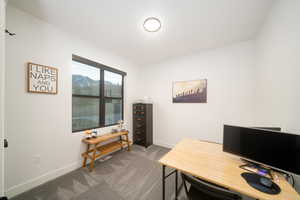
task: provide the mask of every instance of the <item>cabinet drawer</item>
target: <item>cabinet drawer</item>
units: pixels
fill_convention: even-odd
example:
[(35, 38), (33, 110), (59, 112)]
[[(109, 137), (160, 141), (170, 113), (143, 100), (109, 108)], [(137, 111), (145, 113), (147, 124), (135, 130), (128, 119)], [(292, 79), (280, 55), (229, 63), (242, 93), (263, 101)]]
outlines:
[(144, 122), (145, 120), (145, 118), (143, 117), (135, 117), (134, 120), (140, 122)]
[(139, 128), (135, 129), (134, 130), (133, 134), (137, 134), (142, 135), (140, 134), (145, 134), (145, 133), (144, 129), (137, 129)]
[(134, 111), (144, 111), (145, 110), (145, 106), (143, 105), (134, 105), (133, 107)]
[(139, 122), (140, 123), (135, 123), (134, 128), (139, 128), (137, 129), (145, 128), (145, 123)]
[(135, 110), (133, 112), (134, 117), (135, 116), (145, 116), (145, 111)]

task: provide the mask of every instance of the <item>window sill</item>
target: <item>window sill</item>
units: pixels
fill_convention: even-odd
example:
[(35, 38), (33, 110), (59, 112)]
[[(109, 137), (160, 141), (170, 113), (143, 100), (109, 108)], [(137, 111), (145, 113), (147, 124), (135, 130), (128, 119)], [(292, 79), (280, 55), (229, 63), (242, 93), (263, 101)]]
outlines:
[(86, 128), (88, 129), (78, 130), (72, 131), (72, 133), (82, 133), (87, 130), (97, 129), (101, 129), (111, 127), (118, 125), (118, 123), (114, 123), (116, 124), (111, 124), (100, 127)]

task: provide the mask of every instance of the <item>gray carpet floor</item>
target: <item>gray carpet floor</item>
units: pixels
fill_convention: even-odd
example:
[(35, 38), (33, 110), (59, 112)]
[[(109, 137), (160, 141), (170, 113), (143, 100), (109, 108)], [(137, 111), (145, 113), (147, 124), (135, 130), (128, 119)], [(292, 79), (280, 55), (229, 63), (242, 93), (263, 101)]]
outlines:
[[(13, 198), (10, 200), (160, 200), (162, 197), (162, 167), (157, 161), (170, 150), (168, 149), (153, 145), (147, 149), (134, 145), (131, 152), (124, 150), (113, 153), (111, 158), (105, 161), (97, 160), (94, 171), (90, 172), (86, 169), (81, 168), (31, 190)], [(174, 179), (173, 175), (166, 180), (166, 193), (167, 199), (174, 199), (174, 192), (175, 190)], [(180, 200), (186, 200), (183, 188), (180, 193)], [(167, 168), (168, 171), (172, 170)]]
[[(81, 168), (31, 190), (13, 198), (10, 200), (162, 200), (162, 167), (157, 161), (171, 149), (169, 149), (154, 145), (146, 149), (136, 145), (134, 145), (131, 152), (124, 150), (113, 153), (111, 158), (105, 161), (96, 160), (94, 172), (90, 172), (85, 168)], [(173, 174), (166, 181), (166, 199), (169, 200), (174, 199), (175, 195), (175, 178)], [(179, 200), (187, 200), (184, 189), (181, 189), (179, 193)], [(171, 172), (173, 169), (166, 168), (166, 173)], [(182, 182), (179, 176), (179, 186)], [(251, 198), (245, 197), (242, 199), (248, 200)]]

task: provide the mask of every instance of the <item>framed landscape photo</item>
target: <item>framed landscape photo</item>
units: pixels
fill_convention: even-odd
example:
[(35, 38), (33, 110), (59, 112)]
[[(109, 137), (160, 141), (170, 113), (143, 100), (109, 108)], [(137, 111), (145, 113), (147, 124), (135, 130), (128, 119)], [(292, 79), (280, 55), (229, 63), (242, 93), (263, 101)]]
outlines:
[(207, 79), (200, 79), (202, 80), (182, 81), (174, 82), (173, 85), (173, 103), (207, 103)]
[(56, 94), (57, 94), (58, 90), (58, 69), (53, 67), (46, 66), (33, 63), (28, 63), (28, 71), (27, 75), (28, 85), (28, 92), (33, 93)]

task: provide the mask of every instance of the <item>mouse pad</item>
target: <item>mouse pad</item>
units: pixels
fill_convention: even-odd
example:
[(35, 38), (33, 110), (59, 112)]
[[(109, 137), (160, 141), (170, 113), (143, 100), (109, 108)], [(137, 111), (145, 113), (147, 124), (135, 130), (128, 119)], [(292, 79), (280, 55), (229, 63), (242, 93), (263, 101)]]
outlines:
[(270, 187), (266, 187), (260, 184), (260, 180), (261, 176), (257, 174), (253, 173), (251, 173), (245, 172), (240, 175), (246, 180), (249, 185), (258, 190), (265, 193), (275, 195), (275, 194), (279, 194), (281, 191), (280, 187), (276, 184), (277, 183), (272, 182), (272, 186)]

